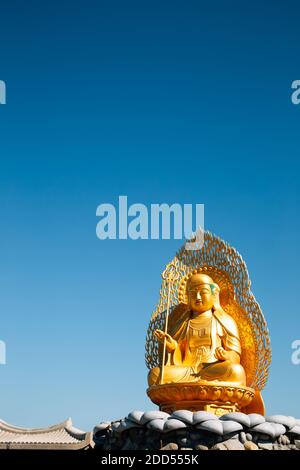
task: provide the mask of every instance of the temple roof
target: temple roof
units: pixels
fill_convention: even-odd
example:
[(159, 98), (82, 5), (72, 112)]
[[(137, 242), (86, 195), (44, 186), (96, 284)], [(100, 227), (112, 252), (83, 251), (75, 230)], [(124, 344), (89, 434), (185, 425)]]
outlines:
[(73, 427), (71, 418), (69, 418), (63, 422), (46, 428), (29, 428), (17, 427), (0, 420), (0, 449), (34, 449), (75, 450), (87, 448), (91, 445), (91, 433), (82, 431)]

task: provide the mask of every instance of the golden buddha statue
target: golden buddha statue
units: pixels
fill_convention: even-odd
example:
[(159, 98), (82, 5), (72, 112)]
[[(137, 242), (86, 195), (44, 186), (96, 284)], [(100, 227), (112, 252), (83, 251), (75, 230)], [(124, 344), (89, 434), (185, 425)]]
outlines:
[[(195, 382), (201, 379), (209, 381), (216, 380), (230, 382), (246, 386), (246, 378), (244, 369), (240, 363), (241, 348), (238, 330), (236, 323), (221, 307), (219, 301), (219, 287), (208, 274), (196, 273), (191, 276), (187, 284), (188, 302), (188, 308), (177, 322), (173, 323), (170, 334), (158, 329), (155, 334), (159, 341), (163, 343), (166, 337), (166, 346), (168, 353), (167, 363), (164, 369), (164, 383), (181, 382)], [(156, 367), (149, 372), (148, 385), (159, 384), (161, 373), (161, 367)]]
[(206, 410), (220, 415), (230, 411), (256, 412), (264, 415), (264, 404), (260, 392), (266, 382), (271, 358), (271, 351), (268, 331), (264, 317), (250, 289), (250, 282), (246, 265), (237, 251), (222, 240), (205, 231), (203, 247), (199, 250), (189, 251), (182, 247), (164, 271), (159, 303), (153, 314), (148, 329), (146, 345), (146, 362), (149, 369), (147, 396), (164, 411), (172, 412), (177, 409)]

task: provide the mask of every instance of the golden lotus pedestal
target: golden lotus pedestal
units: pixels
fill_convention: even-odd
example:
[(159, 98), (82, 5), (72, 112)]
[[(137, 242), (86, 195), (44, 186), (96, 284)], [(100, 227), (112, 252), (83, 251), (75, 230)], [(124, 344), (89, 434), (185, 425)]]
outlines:
[(149, 397), (155, 404), (159, 405), (161, 411), (171, 413), (176, 410), (183, 409), (193, 411), (199, 411), (203, 410), (213, 413), (218, 416), (231, 412), (244, 410), (251, 402), (255, 394), (254, 389), (244, 386), (219, 382), (210, 383), (202, 381), (195, 383), (173, 383), (158, 385), (154, 385), (148, 388), (147, 393)]

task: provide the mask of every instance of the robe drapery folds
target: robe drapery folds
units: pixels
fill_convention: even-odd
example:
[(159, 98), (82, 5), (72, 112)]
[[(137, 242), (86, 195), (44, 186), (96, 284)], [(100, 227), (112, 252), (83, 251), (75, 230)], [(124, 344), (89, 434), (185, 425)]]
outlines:
[[(168, 331), (172, 338), (177, 341), (177, 346), (175, 350), (167, 354), (166, 364), (177, 366), (191, 366), (195, 373), (202, 363), (201, 356), (194, 351), (192, 353), (189, 343), (189, 332), (191, 321), (195, 317), (186, 305), (180, 304), (169, 317), (169, 326)], [(210, 354), (206, 354), (205, 363), (209, 364), (217, 361), (214, 352), (217, 347), (221, 346), (228, 351), (234, 351), (240, 355), (241, 353), (241, 348), (238, 330), (237, 326), (233, 318), (226, 313), (221, 307), (212, 309), (211, 323), (210, 332), (211, 336), (210, 347)]]

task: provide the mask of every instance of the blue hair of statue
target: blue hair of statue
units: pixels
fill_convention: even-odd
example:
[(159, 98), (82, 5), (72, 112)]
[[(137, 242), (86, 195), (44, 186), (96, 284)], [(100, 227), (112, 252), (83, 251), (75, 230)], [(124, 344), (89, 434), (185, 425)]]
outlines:
[(216, 287), (215, 284), (210, 284), (210, 286), (212, 294), (216, 293), (215, 292)]

